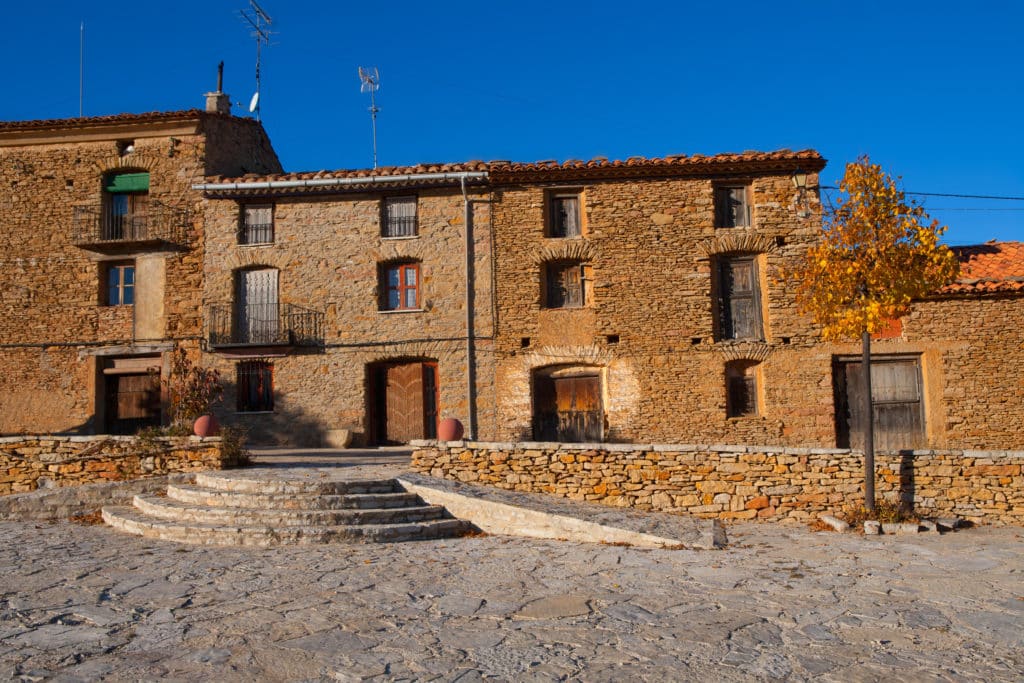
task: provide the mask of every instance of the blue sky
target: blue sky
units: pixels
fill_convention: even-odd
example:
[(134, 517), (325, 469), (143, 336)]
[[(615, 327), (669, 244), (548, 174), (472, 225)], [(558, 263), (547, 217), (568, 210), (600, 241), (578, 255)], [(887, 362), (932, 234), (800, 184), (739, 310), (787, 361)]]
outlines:
[[(742, 2), (477, 2), (333, 2), (262, 0), (277, 33), (263, 53), (262, 119), (287, 171), (366, 167), (372, 165), (368, 95), (360, 93), (357, 66), (377, 66), (380, 71), (378, 142), (381, 165), (485, 159), (542, 160), (813, 148), (829, 159), (822, 184), (836, 185), (845, 163), (864, 153), (902, 179), (907, 191), (1024, 197), (1024, 55), (1020, 48), (1024, 3), (1012, 2)], [(225, 60), (225, 87), (242, 115), (255, 88), (255, 44), (239, 15), (249, 0), (17, 3), (6, 6), (0, 120), (76, 117), (79, 110), (79, 26), (85, 21), (85, 116), (203, 107), (203, 93), (215, 87), (217, 61)], [(951, 227), (945, 241), (954, 244), (1024, 239), (1024, 202), (921, 196), (932, 215)]]

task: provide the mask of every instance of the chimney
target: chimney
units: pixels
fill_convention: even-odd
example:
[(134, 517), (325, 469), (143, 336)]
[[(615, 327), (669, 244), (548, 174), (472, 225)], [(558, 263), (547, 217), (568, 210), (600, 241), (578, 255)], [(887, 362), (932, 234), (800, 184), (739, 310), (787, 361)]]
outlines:
[(230, 114), (231, 110), (230, 96), (223, 92), (223, 71), (224, 63), (222, 60), (218, 66), (217, 91), (205, 93), (206, 101), (205, 111), (213, 113)]

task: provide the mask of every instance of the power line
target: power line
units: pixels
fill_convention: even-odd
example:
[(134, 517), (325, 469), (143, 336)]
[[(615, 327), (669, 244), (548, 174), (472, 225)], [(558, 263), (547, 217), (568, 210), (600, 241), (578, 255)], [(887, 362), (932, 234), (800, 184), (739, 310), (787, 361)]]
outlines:
[[(904, 194), (919, 196), (929, 196), (959, 198), (980, 199), (999, 200), (1024, 201), (1024, 197), (1002, 196), (943, 193), (917, 192), (905, 191)], [(839, 188), (835, 186), (827, 186), (823, 185), (819, 188), (824, 189), (838, 190)]]

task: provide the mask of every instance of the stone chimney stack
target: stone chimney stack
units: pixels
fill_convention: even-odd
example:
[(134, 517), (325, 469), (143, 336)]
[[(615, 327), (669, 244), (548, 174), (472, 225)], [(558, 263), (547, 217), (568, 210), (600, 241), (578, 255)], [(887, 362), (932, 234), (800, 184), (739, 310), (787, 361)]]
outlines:
[(217, 91), (205, 93), (206, 101), (205, 111), (213, 113), (230, 114), (231, 110), (230, 96), (223, 92), (223, 71), (224, 63), (222, 60), (218, 66)]

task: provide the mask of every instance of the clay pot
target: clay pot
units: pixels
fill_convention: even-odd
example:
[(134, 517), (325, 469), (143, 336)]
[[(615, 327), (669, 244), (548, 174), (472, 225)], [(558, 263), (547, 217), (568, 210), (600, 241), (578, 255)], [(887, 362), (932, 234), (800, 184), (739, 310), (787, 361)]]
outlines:
[(215, 436), (219, 433), (220, 425), (214, 415), (206, 414), (199, 417), (194, 421), (193, 431), (195, 435), (203, 438)]
[(462, 423), (456, 419), (452, 418), (448, 418), (441, 420), (438, 426), (437, 435), (438, 440), (443, 441), (458, 441), (462, 439), (464, 434), (464, 429)]

